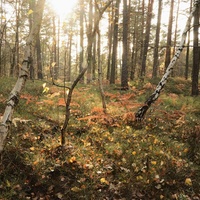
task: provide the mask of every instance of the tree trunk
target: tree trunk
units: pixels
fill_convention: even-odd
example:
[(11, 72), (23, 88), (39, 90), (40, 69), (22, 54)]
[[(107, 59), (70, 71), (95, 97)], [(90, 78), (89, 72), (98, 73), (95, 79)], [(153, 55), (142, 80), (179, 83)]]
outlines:
[(55, 16), (53, 16), (53, 45), (52, 49), (53, 57), (53, 73), (52, 75), (55, 80), (59, 79), (58, 78), (58, 73), (57, 58), (57, 49), (56, 34), (56, 27)]
[(43, 79), (43, 74), (42, 63), (41, 48), (40, 38), (40, 34), (39, 33), (36, 40), (36, 44), (37, 58), (37, 68), (38, 72), (37, 70), (38, 75), (38, 79)]
[(35, 41), (37, 36), (39, 33), (42, 19), (45, 1), (46, 0), (38, 0), (35, 10), (36, 13), (34, 19), (33, 26), (29, 35), (26, 42), (26, 46), (24, 52), (24, 56), (22, 64), (22, 66), (20, 67), (18, 79), (12, 91), (11, 91), (9, 99), (7, 100), (7, 104), (5, 110), (0, 126), (0, 152), (2, 152), (4, 147), (5, 141), (6, 138), (8, 133), (8, 129), (10, 125), (14, 108), (17, 104), (19, 101), (19, 96), (22, 89), (28, 77), (29, 73), (29, 66), (31, 55), (31, 50), (32, 46)]
[(111, 79), (110, 78), (111, 64), (111, 62), (112, 49), (112, 45), (113, 33), (112, 35), (113, 29), (113, 21), (112, 23), (113, 15), (113, 5), (112, 3), (112, 8), (111, 13), (109, 10), (108, 25), (109, 23), (108, 28), (108, 59), (107, 74), (107, 80)]
[(199, 93), (198, 84), (199, 70), (200, 58), (199, 43), (198, 45), (199, 39), (198, 40), (199, 30), (199, 6), (200, 8), (199, 4), (195, 13), (194, 13), (193, 30), (193, 60), (192, 77), (192, 90), (191, 94), (194, 95), (198, 95)]
[(116, 0), (116, 3), (114, 8), (115, 10), (114, 28), (113, 33), (113, 39), (112, 60), (111, 71), (110, 80), (110, 84), (115, 84), (115, 78), (117, 62), (117, 54), (118, 38), (118, 26), (119, 16), (119, 12), (120, 0)]
[(144, 45), (142, 57), (142, 67), (140, 76), (143, 77), (145, 76), (146, 72), (146, 64), (148, 49), (149, 44), (150, 32), (151, 24), (152, 16), (152, 12), (154, 0), (149, 0), (148, 5), (147, 17), (146, 28), (145, 36)]
[(102, 100), (102, 105), (104, 113), (106, 113), (106, 103), (104, 91), (103, 86), (103, 78), (102, 71), (101, 56), (101, 34), (99, 28), (99, 26), (97, 30), (98, 35), (97, 46), (98, 62), (98, 80), (100, 92)]
[(128, 60), (129, 56), (128, 47), (128, 25), (129, 27), (128, 20), (128, 9), (127, 0), (123, 0), (123, 7), (124, 5), (123, 14), (123, 47), (122, 62), (122, 66), (121, 83), (121, 88), (127, 90), (128, 88)]
[[(190, 35), (191, 31), (189, 29), (188, 34), (187, 46), (186, 51), (186, 58), (185, 73), (185, 79), (187, 80), (188, 79), (189, 69), (189, 61), (190, 47)], [(192, 6), (193, 0), (190, 0), (190, 13), (192, 9)]]
[(153, 60), (154, 58), (153, 63), (153, 70), (152, 77), (157, 77), (157, 73), (158, 63), (159, 62), (158, 59), (158, 50), (159, 46), (160, 34), (161, 18), (162, 14), (162, 0), (159, 0), (158, 3), (158, 15), (157, 20), (156, 35), (154, 49)]
[[(84, 41), (84, 20), (83, 22), (84, 16), (84, 0), (80, 0), (80, 46), (79, 61), (79, 73), (81, 73), (82, 69), (83, 71), (82, 66), (84, 55), (84, 45), (83, 47)], [(80, 81), (81, 82), (83, 83), (84, 81), (84, 75)]]
[(179, 47), (176, 52), (169, 65), (166, 70), (166, 71), (161, 80), (158, 84), (155, 90), (151, 96), (146, 100), (144, 104), (135, 114), (137, 121), (141, 121), (144, 117), (145, 114), (150, 107), (152, 103), (153, 103), (157, 100), (169, 77), (177, 60), (180, 56), (185, 44), (187, 33), (189, 31), (192, 18), (197, 9), (199, 2), (200, 1), (195, 1), (195, 3), (190, 15), (187, 20), (185, 28), (182, 34), (181, 43), (180, 41)]
[(93, 31), (93, 0), (90, 0), (89, 3), (89, 17), (88, 17), (89, 19), (87, 31), (87, 38), (88, 42), (87, 51), (87, 57), (88, 55), (87, 60), (88, 67), (87, 74), (87, 83), (90, 83), (92, 79), (92, 64), (93, 66), (92, 60), (93, 62), (92, 55), (92, 45), (94, 40)]
[(166, 50), (165, 63), (165, 68), (166, 70), (170, 62), (171, 56), (171, 49), (172, 43), (171, 45), (172, 41), (171, 43), (172, 32), (173, 18), (174, 1), (174, 0), (171, 0), (170, 8), (170, 12), (168, 24), (167, 40)]

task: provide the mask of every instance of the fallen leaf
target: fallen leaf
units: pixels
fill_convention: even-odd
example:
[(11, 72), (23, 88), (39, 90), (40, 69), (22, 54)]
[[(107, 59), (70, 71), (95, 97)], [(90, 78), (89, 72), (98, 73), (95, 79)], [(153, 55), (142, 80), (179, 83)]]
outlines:
[(79, 192), (81, 189), (75, 186), (76, 187), (74, 187), (70, 189), (74, 192)]
[(192, 186), (192, 180), (190, 178), (186, 178), (185, 181), (185, 185)]
[(100, 181), (102, 184), (104, 183), (108, 185), (109, 185), (109, 183), (105, 178), (101, 178)]

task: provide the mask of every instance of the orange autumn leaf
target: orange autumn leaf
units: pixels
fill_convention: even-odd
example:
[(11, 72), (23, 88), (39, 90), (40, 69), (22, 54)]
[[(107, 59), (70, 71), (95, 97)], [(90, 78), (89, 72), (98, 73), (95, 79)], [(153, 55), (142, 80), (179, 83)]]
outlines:
[(65, 108), (66, 105), (65, 100), (62, 98), (61, 97), (58, 101), (57, 105), (60, 106), (64, 106)]
[(50, 100), (43, 100), (44, 103), (50, 105), (56, 104), (53, 102), (55, 101)]

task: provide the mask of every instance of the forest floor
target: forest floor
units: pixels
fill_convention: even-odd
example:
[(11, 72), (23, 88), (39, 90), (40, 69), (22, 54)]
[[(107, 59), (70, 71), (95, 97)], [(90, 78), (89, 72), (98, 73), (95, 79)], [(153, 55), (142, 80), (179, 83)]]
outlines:
[[(160, 97), (152, 106), (147, 113), (143, 122), (134, 122), (134, 114), (154, 90), (159, 80), (149, 80), (142, 83), (138, 81), (130, 83), (130, 90), (122, 91), (113, 86), (104, 85), (107, 107), (107, 115), (103, 112), (99, 89), (97, 84), (83, 85), (79, 84), (74, 91), (71, 106), (71, 115), (66, 134), (66, 144), (64, 148), (61, 147), (60, 129), (64, 123), (65, 111), (64, 93), (62, 88), (58, 88), (47, 83), (45, 89), (42, 81), (28, 81), (21, 95), (20, 101), (15, 110), (11, 127), (5, 148), (1, 159), (0, 170), (0, 200), (21, 200), (25, 199), (42, 200), (77, 200), (85, 199), (90, 200), (148, 200), (169, 199), (182, 200), (186, 199), (199, 200), (200, 196), (200, 96), (191, 98), (190, 93), (191, 82), (180, 78), (170, 78)], [(4, 112), (6, 100), (16, 80), (1, 77), (0, 84), (0, 114)]]

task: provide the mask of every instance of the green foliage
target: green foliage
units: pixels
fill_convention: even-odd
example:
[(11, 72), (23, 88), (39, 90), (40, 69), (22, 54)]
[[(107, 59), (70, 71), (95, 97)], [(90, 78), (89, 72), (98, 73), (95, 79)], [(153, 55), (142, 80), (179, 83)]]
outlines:
[[(100, 95), (96, 85), (78, 85), (74, 92), (71, 107), (71, 116), (67, 133), (67, 142), (64, 150), (60, 145), (60, 128), (64, 120), (65, 106), (62, 89), (48, 85), (49, 91), (43, 93), (43, 83), (39, 81), (32, 82), (28, 81), (14, 114), (14, 121), (2, 159), (0, 170), (0, 199), (199, 199), (200, 177), (200, 152), (199, 97), (190, 97), (188, 83), (180, 79), (173, 79), (177, 88), (183, 83), (185, 89), (180, 93), (175, 93), (170, 88), (170, 83), (146, 115), (145, 121), (140, 124), (133, 122), (134, 118), (133, 112), (137, 110), (147, 95), (147, 90), (150, 94), (156, 85), (152, 82), (145, 81), (139, 88), (133, 83), (129, 91), (124, 92), (105, 86), (108, 114), (103, 113), (101, 106)], [(8, 95), (2, 86), (0, 92), (5, 100)], [(7, 83), (2, 84), (8, 85), (12, 80), (8, 78)]]

